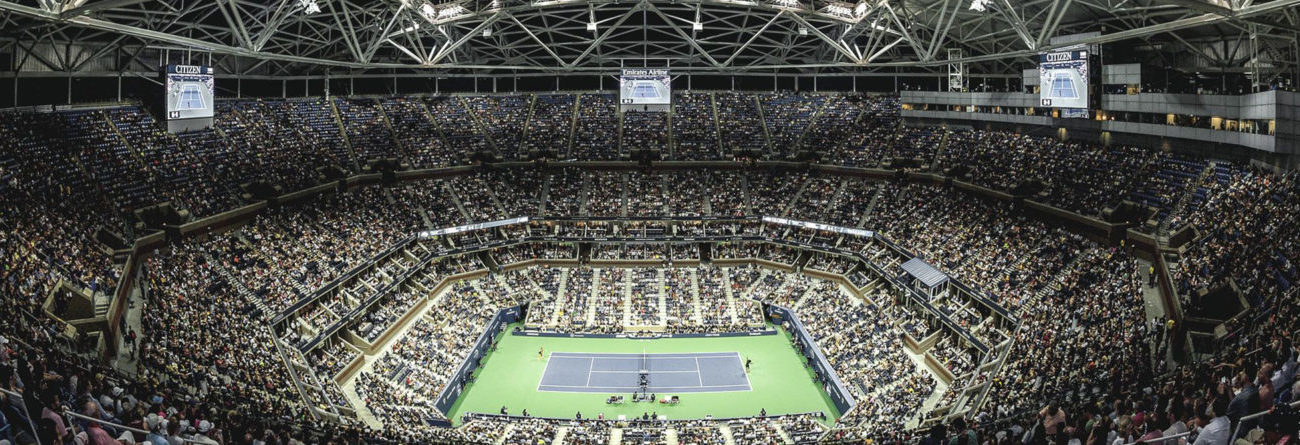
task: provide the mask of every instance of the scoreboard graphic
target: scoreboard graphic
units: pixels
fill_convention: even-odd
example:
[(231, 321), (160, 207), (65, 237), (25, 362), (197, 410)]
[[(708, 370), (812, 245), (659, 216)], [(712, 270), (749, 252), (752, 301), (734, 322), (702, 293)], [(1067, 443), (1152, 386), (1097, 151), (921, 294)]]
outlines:
[(168, 120), (202, 118), (211, 118), (214, 114), (213, 98), (214, 94), (214, 83), (213, 68), (205, 66), (183, 65), (167, 65), (165, 75), (166, 115)]
[(629, 105), (665, 105), (671, 103), (671, 77), (668, 69), (623, 69), (621, 73), (619, 95), (620, 104)]
[(1089, 92), (1088, 83), (1089, 75), (1088, 54), (1085, 49), (1045, 53), (1040, 54), (1039, 74), (1040, 78), (1040, 106), (1045, 107), (1067, 109), (1087, 109), (1089, 103), (1088, 96)]

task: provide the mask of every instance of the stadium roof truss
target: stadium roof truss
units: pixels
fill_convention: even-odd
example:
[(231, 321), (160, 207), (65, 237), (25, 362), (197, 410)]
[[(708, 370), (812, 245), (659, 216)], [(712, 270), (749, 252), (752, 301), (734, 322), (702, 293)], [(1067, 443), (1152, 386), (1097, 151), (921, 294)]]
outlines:
[(1151, 60), (1171, 67), (1170, 60), (1214, 70), (1295, 70), (1300, 0), (897, 0), (809, 0), (213, 0), (0, 0), (0, 53), (9, 59), (6, 73), (25, 76), (136, 72), (154, 72), (162, 62), (209, 63), (225, 74), (273, 76), (374, 73), (398, 74), (609, 73), (622, 66), (668, 66), (679, 72), (728, 73), (802, 73), (943, 72), (947, 49), (959, 49), (972, 73), (1016, 75), (1041, 51), (1064, 46), (1051, 41), (1054, 35), (1089, 33), (1084, 43), (1130, 41), (1149, 51)]

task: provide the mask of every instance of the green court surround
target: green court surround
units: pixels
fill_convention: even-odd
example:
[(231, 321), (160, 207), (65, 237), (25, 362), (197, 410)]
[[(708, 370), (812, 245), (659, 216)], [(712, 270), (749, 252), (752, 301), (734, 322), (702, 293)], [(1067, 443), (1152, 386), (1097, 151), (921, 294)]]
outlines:
[[(770, 415), (816, 412), (826, 412), (828, 425), (839, 415), (833, 404), (805, 363), (805, 359), (791, 346), (789, 334), (778, 327), (779, 335), (732, 337), (680, 338), (645, 340), (623, 339), (538, 337), (507, 334), (501, 335), (496, 348), (485, 357), (483, 366), (475, 374), (476, 379), (466, 389), (452, 407), (449, 417), (458, 425), (465, 413), (498, 413), (504, 404), (511, 415), (520, 415), (525, 408), (534, 417), (573, 418), (579, 410), (585, 418), (593, 418), (602, 413), (609, 419), (622, 415), (639, 417), (646, 412), (654, 412), (673, 420), (757, 416), (762, 408)], [(622, 394), (627, 400), (621, 405), (607, 405), (604, 400), (612, 394), (547, 392), (536, 391), (546, 364), (536, 356), (539, 348), (544, 348), (548, 357), (551, 352), (586, 352), (649, 353), (736, 352), (753, 362), (748, 376), (753, 390), (746, 392), (703, 393), (680, 394), (681, 403), (675, 406), (655, 403), (630, 403), (630, 394)], [(512, 331), (517, 324), (507, 327)]]

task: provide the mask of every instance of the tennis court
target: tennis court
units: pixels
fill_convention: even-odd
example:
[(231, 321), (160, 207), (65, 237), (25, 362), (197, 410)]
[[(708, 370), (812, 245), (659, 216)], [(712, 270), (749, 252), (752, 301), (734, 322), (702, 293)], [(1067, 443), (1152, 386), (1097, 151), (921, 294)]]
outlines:
[[(512, 415), (526, 409), (534, 417), (574, 418), (579, 411), (586, 417), (602, 415), (606, 418), (642, 417), (648, 411), (670, 419), (693, 419), (755, 416), (763, 409), (770, 415), (824, 411), (831, 420), (840, 414), (798, 352), (791, 346), (789, 334), (755, 336), (641, 339), (619, 338), (546, 337), (508, 334), (517, 324), (512, 325), (483, 359), (483, 367), (475, 373), (474, 380), (465, 386), (447, 416), (455, 422), (461, 422), (465, 413), (499, 413), (504, 406)], [(641, 366), (649, 369), (647, 391), (661, 397), (679, 395), (681, 400), (678, 404), (640, 403), (628, 400), (624, 403), (608, 404), (609, 396), (620, 395), (628, 399), (639, 384)], [(744, 372), (744, 360), (753, 360), (748, 372)], [(638, 364), (643, 353), (645, 365)]]
[(195, 110), (205, 108), (203, 97), (198, 85), (188, 84), (182, 84), (175, 109), (180, 110)]
[(647, 374), (647, 391), (661, 393), (685, 393), (751, 391), (739, 352), (729, 352), (653, 354), (629, 353), (590, 353), (556, 352), (550, 355), (538, 387), (538, 391), (600, 393), (622, 393), (640, 390), (640, 375)]

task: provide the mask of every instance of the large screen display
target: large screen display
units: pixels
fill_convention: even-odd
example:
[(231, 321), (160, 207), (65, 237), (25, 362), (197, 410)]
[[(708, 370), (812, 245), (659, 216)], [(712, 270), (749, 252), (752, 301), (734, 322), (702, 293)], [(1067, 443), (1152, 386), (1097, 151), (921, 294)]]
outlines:
[(1040, 76), (1040, 106), (1067, 109), (1088, 109), (1088, 93), (1089, 72), (1087, 51), (1083, 49), (1076, 49), (1067, 51), (1052, 52), (1040, 54), (1039, 72)]
[(620, 78), (620, 104), (631, 105), (671, 104), (671, 77), (668, 69), (623, 69)]
[(214, 83), (213, 68), (205, 66), (183, 65), (167, 65), (165, 75), (166, 115), (169, 120), (179, 119), (210, 118), (214, 116)]

